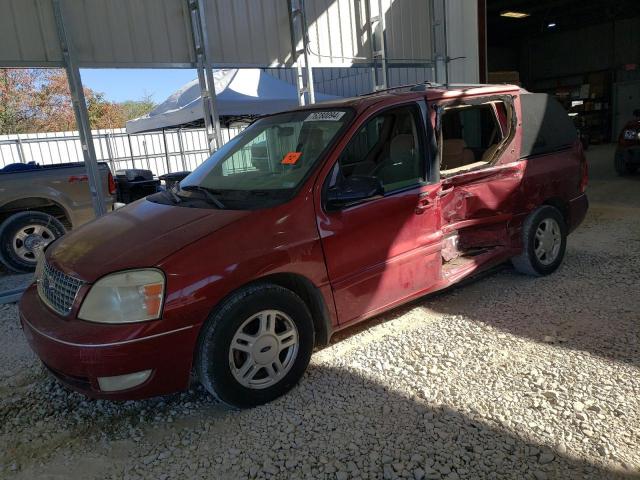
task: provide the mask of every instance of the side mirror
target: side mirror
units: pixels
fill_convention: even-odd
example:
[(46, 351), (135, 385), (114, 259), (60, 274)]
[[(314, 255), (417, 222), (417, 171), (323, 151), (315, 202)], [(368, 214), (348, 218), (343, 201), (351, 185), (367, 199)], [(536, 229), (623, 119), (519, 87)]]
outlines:
[(338, 210), (346, 206), (368, 199), (383, 195), (384, 193), (384, 188), (380, 180), (375, 177), (354, 175), (340, 180), (335, 186), (328, 189), (327, 196), (327, 207), (331, 210)]

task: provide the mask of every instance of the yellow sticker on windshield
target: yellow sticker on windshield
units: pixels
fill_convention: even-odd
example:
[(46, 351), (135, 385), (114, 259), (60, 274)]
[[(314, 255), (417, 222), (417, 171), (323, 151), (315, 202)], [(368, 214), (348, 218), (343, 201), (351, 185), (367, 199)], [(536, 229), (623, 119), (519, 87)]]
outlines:
[(297, 162), (300, 158), (302, 154), (302, 152), (288, 152), (284, 157), (281, 162), (281, 164), (286, 165), (293, 165), (297, 163)]

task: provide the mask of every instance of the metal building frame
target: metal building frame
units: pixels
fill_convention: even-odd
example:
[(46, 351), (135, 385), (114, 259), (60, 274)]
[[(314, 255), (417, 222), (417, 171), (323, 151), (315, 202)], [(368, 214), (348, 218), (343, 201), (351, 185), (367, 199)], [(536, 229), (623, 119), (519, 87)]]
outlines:
[[(348, 64), (371, 68), (374, 89), (382, 89), (392, 83), (390, 71), (397, 61), (400, 66), (435, 67), (437, 77), (446, 83), (448, 62), (446, 20), (446, 0), (421, 0), (428, 3), (432, 24), (430, 39), (433, 43), (431, 53), (438, 61), (407, 58), (394, 59), (395, 37), (388, 37), (391, 43), (387, 45), (386, 26), (396, 25), (391, 20), (386, 24), (383, 6), (387, 0), (363, 0), (366, 19), (359, 27), (367, 30), (371, 50), (364, 56), (354, 57), (359, 40), (346, 52), (331, 52), (331, 45), (321, 46), (316, 19), (317, 9), (311, 4), (305, 10), (305, 0), (273, 1), (273, 9), (266, 11), (262, 2), (198, 0), (164, 0), (156, 5), (164, 12), (153, 12), (153, 22), (141, 25), (140, 38), (132, 34), (131, 26), (119, 30), (121, 37), (111, 35), (108, 22), (110, 9), (125, 8), (125, 14), (143, 15), (142, 9), (155, 9), (155, 0), (146, 0), (113, 2), (90, 0), (1, 0), (9, 5), (22, 16), (8, 15), (0, 18), (0, 23), (16, 36), (16, 45), (7, 42), (10, 55), (4, 54), (0, 67), (64, 67), (66, 71), (94, 208), (98, 216), (105, 213), (103, 186), (100, 181), (99, 172), (79, 67), (112, 68), (116, 67), (197, 68), (209, 148), (213, 151), (223, 144), (217, 111), (213, 65), (228, 67), (256, 67), (263, 63), (260, 56), (245, 56), (236, 44), (220, 42), (220, 30), (227, 31), (236, 24), (225, 20), (233, 17), (236, 10), (247, 18), (243, 28), (250, 32), (254, 22), (258, 23), (262, 33), (269, 28), (263, 17), (278, 27), (279, 36), (271, 38), (264, 46), (266, 58), (280, 67), (295, 67), (297, 71), (298, 101), (301, 105), (315, 102), (313, 67), (343, 67)], [(132, 47), (137, 39), (150, 40), (143, 36), (152, 27), (162, 32), (157, 50), (146, 44), (139, 52)], [(87, 4), (99, 20), (90, 28), (80, 12), (86, 16)], [(32, 39), (35, 44), (23, 51), (19, 42), (28, 43)], [(288, 40), (286, 13), (288, 7), (290, 44)], [(259, 10), (263, 18), (247, 14)], [(178, 21), (173, 23), (167, 20), (167, 14)], [(37, 26), (40, 35), (29, 33)], [(307, 13), (313, 22), (307, 25)], [(328, 63), (322, 63), (321, 58), (329, 58)], [(318, 5), (325, 5), (324, 0), (318, 0)], [(220, 47), (233, 45), (226, 51)], [(372, 16), (372, 7), (379, 11)], [(84, 6), (75, 10), (75, 4)]]
[[(289, 24), (291, 39), (291, 46), (296, 68), (296, 83), (298, 91), (298, 99), (299, 105), (311, 104), (315, 103), (315, 91), (313, 73), (309, 57), (309, 37), (308, 33), (305, 9), (304, 0), (288, 0), (289, 14)], [(302, 43), (302, 50), (297, 50), (298, 38), (300, 38)]]
[[(84, 92), (76, 54), (65, 25), (65, 13), (60, 0), (51, 0), (64, 67), (66, 72), (85, 165), (87, 172), (93, 207), (97, 216), (105, 215), (106, 211), (105, 200)], [(209, 148), (212, 152), (221, 147), (223, 142), (216, 104), (215, 82), (213, 72), (213, 59), (208, 38), (205, 10), (205, 0), (185, 0), (189, 14), (191, 39), (200, 88)], [(308, 52), (308, 34), (305, 13), (304, 0), (288, 0), (289, 6), (292, 52), (298, 73), (299, 105), (315, 103), (313, 73)], [(303, 49), (296, 50), (297, 38), (301, 38)]]
[[(98, 217), (106, 213), (105, 198), (96, 154), (82, 81), (74, 48), (68, 36), (65, 24), (65, 14), (60, 0), (51, 0), (64, 67), (66, 72), (85, 165), (87, 173), (93, 208)], [(194, 51), (204, 113), (204, 118), (210, 152), (220, 148), (223, 142), (219, 119), (216, 109), (216, 99), (212, 57), (207, 36), (208, 32), (206, 22), (204, 0), (185, 0), (189, 13), (192, 46)], [(311, 87), (309, 102), (314, 103), (313, 87)], [(308, 77), (311, 86), (313, 86), (313, 78), (311, 73)]]
[(220, 127), (220, 123), (216, 108), (216, 96), (210, 49), (208, 39), (208, 35), (205, 12), (204, 0), (187, 0), (190, 12), (192, 38), (195, 55), (204, 113), (204, 120), (211, 151), (215, 150), (211, 147), (215, 139), (216, 150), (222, 146), (222, 137)]
[(52, 0), (58, 35), (71, 95), (76, 122), (78, 127), (82, 151), (89, 181), (92, 203), (97, 216), (105, 215), (106, 211), (105, 202), (97, 159), (93, 141), (84, 91), (79, 70), (71, 43), (68, 39), (60, 0)]
[[(371, 70), (372, 74), (372, 83), (374, 91), (387, 89), (388, 85), (388, 74), (386, 52), (386, 31), (385, 20), (383, 12), (382, 0), (377, 0), (377, 5), (378, 15), (371, 15), (371, 0), (367, 0), (365, 4), (366, 13), (368, 20), (367, 25), (371, 42), (371, 54), (373, 65)], [(378, 71), (378, 61), (380, 64), (380, 74)]]

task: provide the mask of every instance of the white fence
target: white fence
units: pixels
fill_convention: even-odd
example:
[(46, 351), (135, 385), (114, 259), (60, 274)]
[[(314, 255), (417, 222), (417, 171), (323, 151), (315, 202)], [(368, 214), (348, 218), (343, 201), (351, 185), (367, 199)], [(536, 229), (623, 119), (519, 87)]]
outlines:
[[(112, 171), (128, 168), (138, 168), (151, 170), (157, 175), (172, 172), (193, 170), (209, 156), (206, 133), (205, 129), (179, 129), (128, 135), (124, 129), (93, 130), (94, 144), (98, 160), (108, 162)], [(15, 135), (0, 135), (0, 168), (13, 163), (24, 163), (35, 162), (41, 165), (47, 165), (71, 162), (82, 162), (83, 158), (78, 131), (68, 132), (42, 133)], [(241, 128), (222, 129), (223, 142), (227, 142), (241, 131)]]

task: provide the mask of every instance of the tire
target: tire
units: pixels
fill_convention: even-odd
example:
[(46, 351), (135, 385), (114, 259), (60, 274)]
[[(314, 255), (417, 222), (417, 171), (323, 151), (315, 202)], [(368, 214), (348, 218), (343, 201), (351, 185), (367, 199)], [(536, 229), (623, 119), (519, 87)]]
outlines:
[[(307, 368), (314, 345), (314, 329), (311, 315), (306, 305), (296, 294), (280, 286), (269, 284), (257, 284), (240, 290), (229, 297), (210, 316), (201, 330), (196, 349), (195, 362), (197, 376), (207, 391), (223, 403), (232, 408), (249, 408), (269, 402), (286, 393), (297, 384)], [(294, 341), (297, 333), (297, 344), (285, 348), (281, 346)], [(262, 335), (260, 330), (266, 323), (274, 328), (267, 328)], [(276, 340), (274, 335), (279, 335), (283, 341)], [(273, 320), (262, 323), (267, 316)], [(246, 341), (246, 337), (251, 338), (251, 344)], [(245, 371), (246, 378), (240, 379)]]
[(559, 267), (563, 260), (566, 251), (567, 233), (567, 228), (565, 220), (559, 210), (551, 206), (542, 206), (531, 213), (526, 219), (522, 227), (523, 249), (521, 254), (511, 259), (512, 263), (517, 271), (532, 276), (542, 276), (551, 274)]
[(65, 228), (59, 220), (52, 216), (43, 212), (35, 211), (26, 211), (10, 215), (0, 226), (0, 260), (9, 270), (20, 273), (27, 273), (35, 270), (36, 262), (34, 248), (38, 245), (46, 246), (66, 233)]
[(631, 165), (627, 160), (627, 155), (623, 152), (617, 152), (615, 156), (615, 161), (614, 163), (616, 172), (620, 176), (625, 176), (633, 174), (637, 171), (638, 167), (635, 165)]

